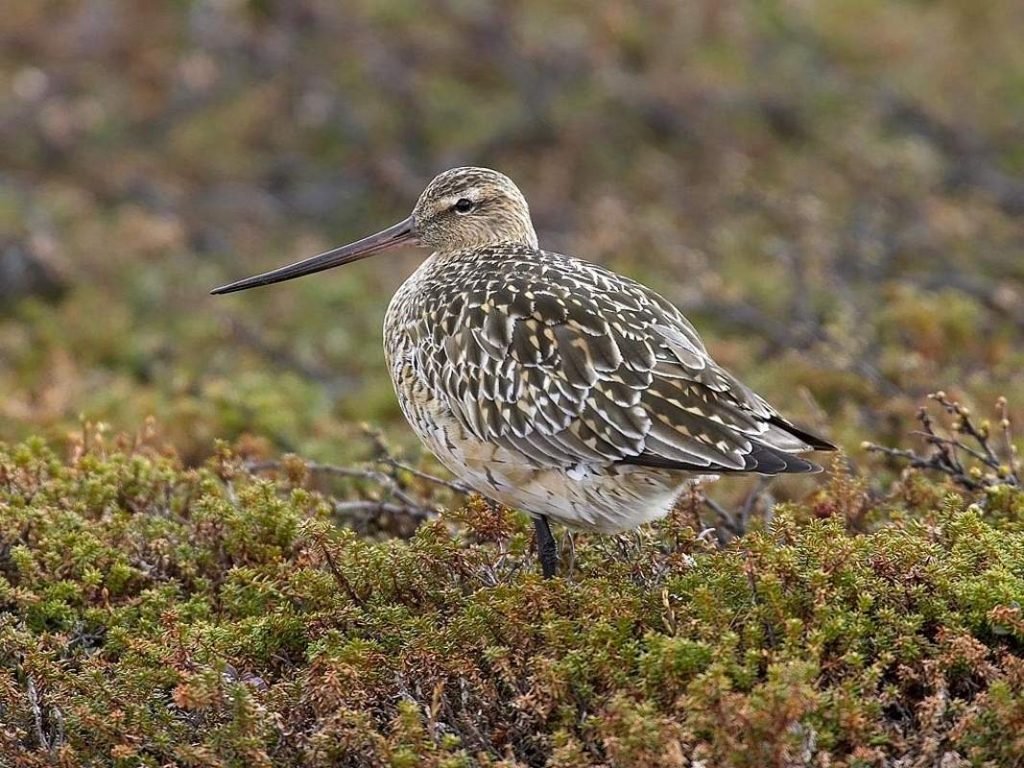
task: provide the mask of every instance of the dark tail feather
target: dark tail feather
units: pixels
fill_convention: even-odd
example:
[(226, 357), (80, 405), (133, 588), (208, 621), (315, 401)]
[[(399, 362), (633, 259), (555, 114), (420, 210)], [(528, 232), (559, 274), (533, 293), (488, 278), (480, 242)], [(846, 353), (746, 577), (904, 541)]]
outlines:
[(813, 450), (828, 451), (834, 451), (838, 450), (837, 446), (826, 440), (803, 430), (795, 426), (779, 416), (774, 416), (769, 419), (769, 423), (782, 429), (808, 444)]
[(783, 474), (795, 474), (816, 473), (822, 470), (821, 466), (802, 457), (763, 445), (756, 444), (753, 450), (746, 458), (748, 466), (744, 471), (768, 475)]
[(727, 474), (748, 472), (769, 475), (814, 473), (822, 471), (821, 466), (796, 455), (782, 451), (760, 443), (754, 443), (753, 449), (743, 457), (746, 464), (742, 468), (726, 467), (714, 464), (706, 465), (675, 461), (653, 454), (643, 454), (616, 462), (619, 464), (648, 467), (652, 468), (713, 474)]

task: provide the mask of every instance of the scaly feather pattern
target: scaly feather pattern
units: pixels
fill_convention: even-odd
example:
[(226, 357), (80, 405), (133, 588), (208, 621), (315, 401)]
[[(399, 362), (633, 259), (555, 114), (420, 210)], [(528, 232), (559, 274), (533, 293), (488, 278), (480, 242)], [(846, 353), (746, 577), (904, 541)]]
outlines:
[(501, 446), (534, 466), (567, 468), (579, 464), (625, 464), (714, 474), (741, 471), (769, 474), (817, 471), (817, 465), (792, 454), (829, 445), (794, 429), (778, 412), (714, 362), (693, 327), (675, 307), (642, 284), (582, 260), (514, 242), (433, 255), (395, 298), (386, 320), (386, 346), (390, 358), (411, 363), (395, 372), (400, 390), (412, 376), (442, 400), (441, 406), (473, 439)]
[(486, 168), (456, 168), (438, 175), (426, 188), (408, 218), (374, 235), (290, 265), (223, 286), (216, 293), (233, 292), (319, 272), (410, 242), (434, 251), (396, 293), (385, 317), (385, 351), (399, 403), (416, 434), (454, 474), (483, 494), (536, 515), (545, 575), (554, 573), (554, 545), (545, 519), (549, 516), (573, 526), (608, 532), (623, 530), (667, 514), (689, 481), (731, 472), (806, 473), (820, 468), (796, 453), (833, 446), (791, 425), (773, 408), (714, 362), (691, 324), (672, 305), (650, 289), (599, 266), (572, 257), (540, 250), (525, 198), (509, 177)]

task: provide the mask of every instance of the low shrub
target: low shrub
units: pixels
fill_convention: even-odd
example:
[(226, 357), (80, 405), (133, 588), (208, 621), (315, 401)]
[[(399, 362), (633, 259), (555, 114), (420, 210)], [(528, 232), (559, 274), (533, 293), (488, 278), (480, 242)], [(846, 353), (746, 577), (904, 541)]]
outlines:
[(855, 483), (841, 473), (804, 505), (781, 505), (773, 519), (720, 549), (694, 529), (687, 509), (631, 535), (600, 537), (563, 538), (564, 575), (548, 583), (540, 580), (527, 519), (479, 501), (425, 521), (408, 540), (367, 538), (340, 524), (331, 501), (302, 487), (303, 472), (276, 481), (254, 478), (227, 449), (199, 469), (145, 447), (77, 449), (66, 461), (38, 441), (0, 449), (0, 754), (12, 765), (487, 766), (745, 766), (1020, 765), (1024, 742), (1024, 493), (993, 485), (987, 510), (953, 488), (908, 471), (886, 499), (862, 499), (855, 522), (846, 514)]

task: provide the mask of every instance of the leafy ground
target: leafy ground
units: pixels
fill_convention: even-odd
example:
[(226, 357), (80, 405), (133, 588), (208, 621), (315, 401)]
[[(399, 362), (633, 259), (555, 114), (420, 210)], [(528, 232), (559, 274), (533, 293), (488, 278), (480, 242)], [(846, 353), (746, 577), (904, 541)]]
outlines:
[[(9, 4), (0, 29), (0, 443), (0, 764), (180, 763), (638, 765), (1022, 765), (1021, 503), (1011, 466), (1016, 438), (1000, 422), (1024, 423), (1024, 12), (1018, 0), (520, 2), (263, 0), (52, 0)], [(575, 538), (575, 562), (560, 582), (538, 582), (526, 521), (459, 496), (403, 426), (381, 362), (380, 325), (387, 298), (420, 257), (402, 254), (240, 297), (208, 297), (208, 288), (364, 234), (403, 216), (434, 172), (464, 162), (506, 170), (526, 191), (543, 245), (596, 260), (657, 286), (697, 323), (715, 356), (791, 416), (842, 445), (848, 456), (833, 474), (771, 483), (725, 480), (636, 538)], [(914, 411), (939, 387), (949, 396), (931, 404), (937, 438), (922, 444)], [(972, 442), (965, 415), (996, 453), (952, 451), (943, 436)], [(865, 441), (915, 454), (861, 449)]]
[(0, 452), (0, 747), (17, 765), (205, 765), (578, 766), (1019, 765), (1024, 744), (1024, 492), (998, 485), (976, 505), (912, 473), (883, 500), (870, 501), (862, 483), (839, 471), (807, 504), (780, 506), (773, 520), (722, 550), (697, 533), (692, 506), (631, 537), (576, 537), (572, 567), (552, 583), (540, 580), (524, 518), (479, 502), (421, 525), (410, 539), (368, 540), (334, 523), (332, 505), (304, 488), (301, 464), (294, 463), (277, 484), (253, 478), (226, 449), (202, 468), (188, 469), (144, 444), (111, 450), (95, 439), (65, 462), (35, 441)]

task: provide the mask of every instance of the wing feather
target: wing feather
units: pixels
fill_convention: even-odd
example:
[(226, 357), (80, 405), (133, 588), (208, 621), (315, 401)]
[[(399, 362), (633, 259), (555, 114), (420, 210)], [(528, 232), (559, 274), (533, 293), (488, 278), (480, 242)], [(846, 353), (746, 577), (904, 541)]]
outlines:
[(646, 287), (591, 264), (555, 254), (542, 253), (543, 267), (522, 269), (511, 259), (500, 280), (490, 280), (441, 310), (433, 328), (432, 360), (421, 360), (421, 368), (431, 370), (455, 417), (476, 437), (501, 444), (536, 465), (566, 467), (581, 463), (622, 463), (710, 473), (752, 471), (768, 474), (816, 471), (817, 465), (792, 455), (802, 451), (833, 448), (829, 443), (793, 426), (768, 404), (714, 362), (693, 327), (675, 307)]

